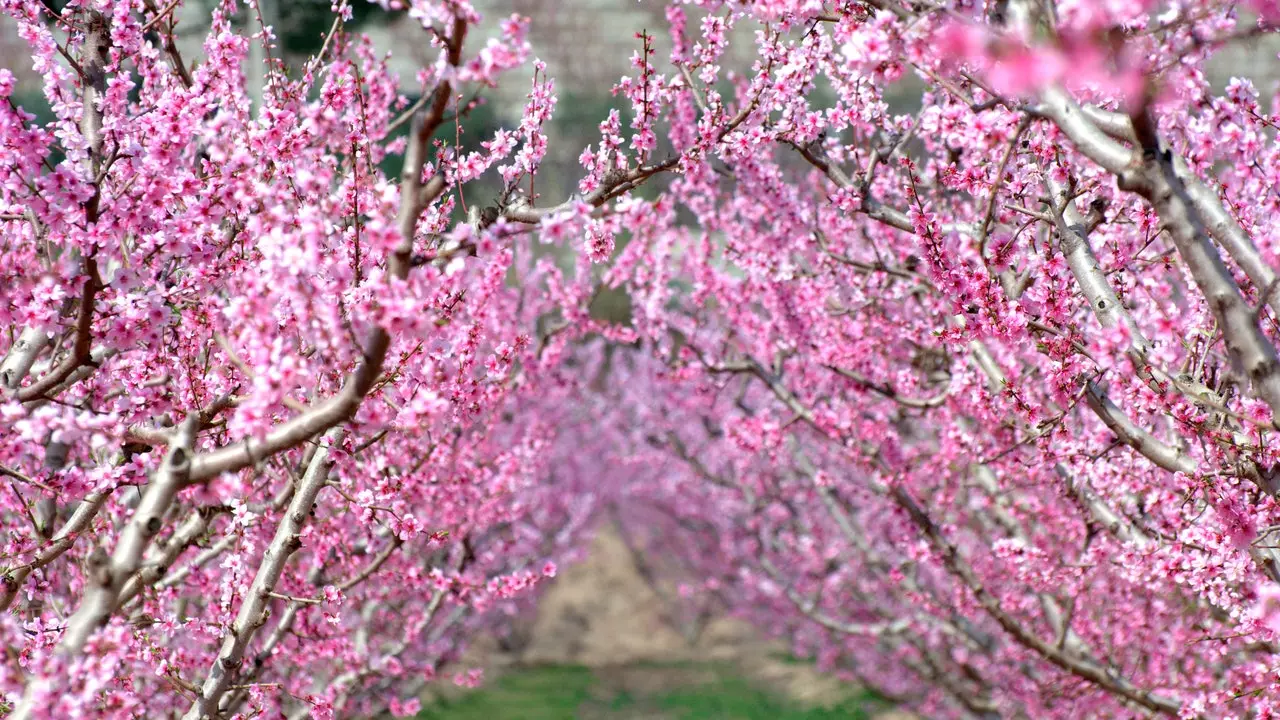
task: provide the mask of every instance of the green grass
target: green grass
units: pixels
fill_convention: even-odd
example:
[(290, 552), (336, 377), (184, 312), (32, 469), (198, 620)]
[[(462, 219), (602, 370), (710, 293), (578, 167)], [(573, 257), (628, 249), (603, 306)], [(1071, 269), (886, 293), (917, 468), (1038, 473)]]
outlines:
[[(660, 718), (669, 720), (866, 720), (872, 711), (886, 707), (873, 696), (860, 694), (831, 707), (804, 707), (772, 693), (722, 665), (687, 663), (667, 665), (647, 664), (621, 669), (594, 670), (585, 667), (550, 665), (513, 670), (479, 689), (452, 699), (441, 699), (418, 715), (420, 720), (534, 720)], [(639, 688), (633, 680), (637, 675), (649, 678)], [(623, 675), (634, 678), (629, 683)]]
[(848, 720), (862, 720), (869, 717), (867, 710), (868, 698), (854, 698), (831, 707), (805, 708), (769, 693), (749, 683), (746, 679), (736, 676), (721, 676), (717, 682), (675, 690), (655, 698), (658, 705), (679, 720), (701, 720), (715, 718), (739, 720), (833, 720), (837, 718)]
[(418, 714), (419, 720), (500, 720), (507, 718), (526, 720), (562, 720), (575, 717), (580, 707), (591, 698), (590, 690), (595, 680), (590, 670), (584, 667), (567, 665), (537, 667), (509, 673), (480, 689), (453, 700), (442, 700)]

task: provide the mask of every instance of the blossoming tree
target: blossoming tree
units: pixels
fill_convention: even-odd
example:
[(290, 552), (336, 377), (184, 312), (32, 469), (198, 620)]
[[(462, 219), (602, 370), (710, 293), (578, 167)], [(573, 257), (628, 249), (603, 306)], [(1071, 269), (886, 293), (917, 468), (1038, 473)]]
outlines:
[[(416, 691), (476, 633), (530, 600), (535, 586), (575, 553), (603, 508), (694, 603), (715, 602), (793, 640), (799, 650), (934, 717), (1272, 717), (1278, 702), (1280, 463), (1272, 436), (1280, 403), (1276, 118), (1247, 79), (1215, 91), (1202, 69), (1218, 50), (1269, 32), (1280, 8), (1200, 2), (779, 0), (671, 2), (664, 53), (642, 33), (615, 112), (602, 119), (572, 198), (543, 198), (534, 191), (556, 88), (523, 39), (528, 18), (509, 17), (493, 38), (475, 38), (480, 17), (466, 0), (406, 2), (439, 60), (416, 75), (422, 99), (411, 103), (375, 47), (343, 28), (344, 0), (317, 56), (286, 69), (268, 27), (237, 36), (230, 19), (255, 7), (218, 2), (197, 63), (174, 42), (180, 2), (8, 2), (55, 118), (42, 126), (13, 100), (13, 75), (0, 69), (0, 225), (3, 229), (0, 492), (4, 701), (12, 717), (324, 717), (414, 711)], [(521, 123), (463, 151), (460, 119), (511, 70), (534, 69)], [(592, 301), (610, 287), (631, 297), (624, 322), (593, 316)], [(262, 74), (260, 104), (246, 96), (246, 73)], [(915, 98), (910, 113), (890, 107), (888, 92)], [(246, 63), (250, 43), (262, 44), (265, 66)], [(473, 189), (492, 178), (502, 190), (494, 200)]]

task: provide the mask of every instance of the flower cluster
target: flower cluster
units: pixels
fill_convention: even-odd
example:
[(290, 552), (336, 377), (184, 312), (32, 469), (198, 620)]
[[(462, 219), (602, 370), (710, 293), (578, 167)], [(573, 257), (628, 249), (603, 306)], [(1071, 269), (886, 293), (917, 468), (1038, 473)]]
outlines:
[[(647, 552), (669, 617), (695, 625), (719, 610), (749, 618), (825, 668), (934, 717), (1272, 717), (1280, 708), (1274, 675), (1280, 664), (1280, 451), (1273, 440), (1280, 406), (1280, 249), (1276, 99), (1243, 78), (1218, 91), (1204, 70), (1215, 51), (1272, 30), (1266, 2), (1258, 23), (1218, 0), (1028, 2), (797, 0), (669, 3), (669, 65), (645, 32), (568, 198), (540, 198), (535, 190), (558, 88), (527, 42), (528, 17), (507, 17), (492, 38), (476, 38), (481, 17), (467, 0), (384, 1), (422, 25), (434, 59), (416, 75), (422, 99), (411, 103), (373, 43), (346, 31), (344, 1), (320, 53), (291, 74), (272, 59), (271, 33), (233, 0), (214, 3), (199, 63), (178, 52), (175, 2), (0, 3), (25, 41), (53, 117), (43, 122), (16, 102), (14, 74), (0, 69), (0, 338), (0, 633), (10, 651), (0, 666), (0, 693), (13, 718), (412, 715), (422, 683), (442, 676), (472, 687), (483, 674), (451, 665), (474, 634), (499, 630), (575, 557), (604, 509), (636, 550)], [(520, 121), (463, 152), (459, 122), (508, 71), (528, 67), (534, 75)], [(488, 177), (503, 188), (490, 206), (468, 189)], [(604, 294), (629, 300), (615, 316), (599, 310)], [(266, 44), (264, 67), (247, 62), (252, 43)]]

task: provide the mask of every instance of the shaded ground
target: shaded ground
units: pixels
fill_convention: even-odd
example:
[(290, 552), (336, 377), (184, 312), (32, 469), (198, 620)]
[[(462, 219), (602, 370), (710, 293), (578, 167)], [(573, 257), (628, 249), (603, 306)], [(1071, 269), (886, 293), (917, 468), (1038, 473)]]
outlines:
[(693, 633), (688, 624), (673, 619), (670, 590), (646, 581), (646, 560), (633, 555), (621, 535), (602, 531), (585, 562), (563, 569), (539, 603), (537, 615), (524, 624), (502, 650), (496, 640), (482, 641), (460, 666), (486, 668), (486, 684), (479, 691), (460, 691), (447, 682), (437, 687), (420, 720), (557, 720), (575, 718), (582, 720), (817, 720), (836, 719), (911, 720), (855, 686), (817, 672), (809, 663), (790, 659), (786, 646), (760, 637), (749, 625), (727, 618), (712, 618)]

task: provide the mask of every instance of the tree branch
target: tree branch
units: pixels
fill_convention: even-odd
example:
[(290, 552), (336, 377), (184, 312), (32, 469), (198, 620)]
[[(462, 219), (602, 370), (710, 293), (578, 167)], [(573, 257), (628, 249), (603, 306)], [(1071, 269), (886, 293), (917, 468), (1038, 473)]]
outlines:
[[(261, 441), (249, 437), (237, 444), (201, 454), (194, 458), (187, 482), (193, 484), (207, 481), (223, 473), (237, 471), (253, 465), (270, 456), (293, 447), (353, 417), (380, 374), (391, 340), (389, 333), (381, 327), (373, 327), (368, 333), (362, 347), (362, 359), (337, 395), (308, 412), (287, 421), (271, 431)], [(415, 116), (401, 176), (400, 207), (397, 222), (401, 238), (388, 260), (388, 276), (391, 281), (405, 280), (411, 270), (414, 240), (418, 219), (425, 208), (444, 191), (443, 173), (437, 173), (424, 186), (421, 179), (426, 163), (430, 140), (441, 123), (453, 89), (451, 82), (446, 80), (437, 87), (433, 102), (426, 111)], [(456, 17), (446, 51), (448, 65), (455, 67), (461, 62), (461, 51), (467, 28), (465, 20)]]
[(302, 529), (312, 512), (319, 492), (327, 483), (331, 465), (329, 449), (341, 441), (341, 430), (331, 429), (326, 436), (327, 445), (317, 449), (302, 479), (286, 512), (281, 518), (272, 541), (265, 551), (251, 587), (243, 599), (235, 620), (224, 637), (219, 651), (195, 701), (184, 716), (185, 720), (211, 719), (218, 717), (218, 703), (238, 674), (248, 646), (257, 631), (267, 620), (270, 599), (289, 559), (300, 546)]
[(1060, 88), (1052, 88), (1043, 94), (1046, 111), (1079, 150), (1116, 176), (1119, 187), (1143, 196), (1157, 212), (1196, 284), (1205, 297), (1222, 331), (1233, 365), (1239, 366), (1251, 381), (1253, 392), (1271, 408), (1274, 424), (1280, 428), (1280, 363), (1275, 348), (1260, 329), (1255, 312), (1244, 302), (1239, 288), (1217, 252), (1208, 240), (1204, 223), (1191, 202), (1187, 191), (1174, 169), (1171, 154), (1160, 146), (1149, 108), (1145, 108), (1136, 116), (1135, 129), (1141, 152), (1132, 152), (1114, 141), (1088, 120), (1075, 102)]
[(182, 424), (159, 471), (147, 488), (133, 516), (122, 530), (109, 563), (102, 567), (92, 569), (86, 594), (79, 608), (70, 620), (59, 649), (66, 655), (79, 655), (92, 632), (106, 624), (119, 605), (120, 595), (126, 584), (138, 570), (145, 550), (163, 525), (164, 517), (190, 471), (196, 421), (195, 416), (189, 416)]

